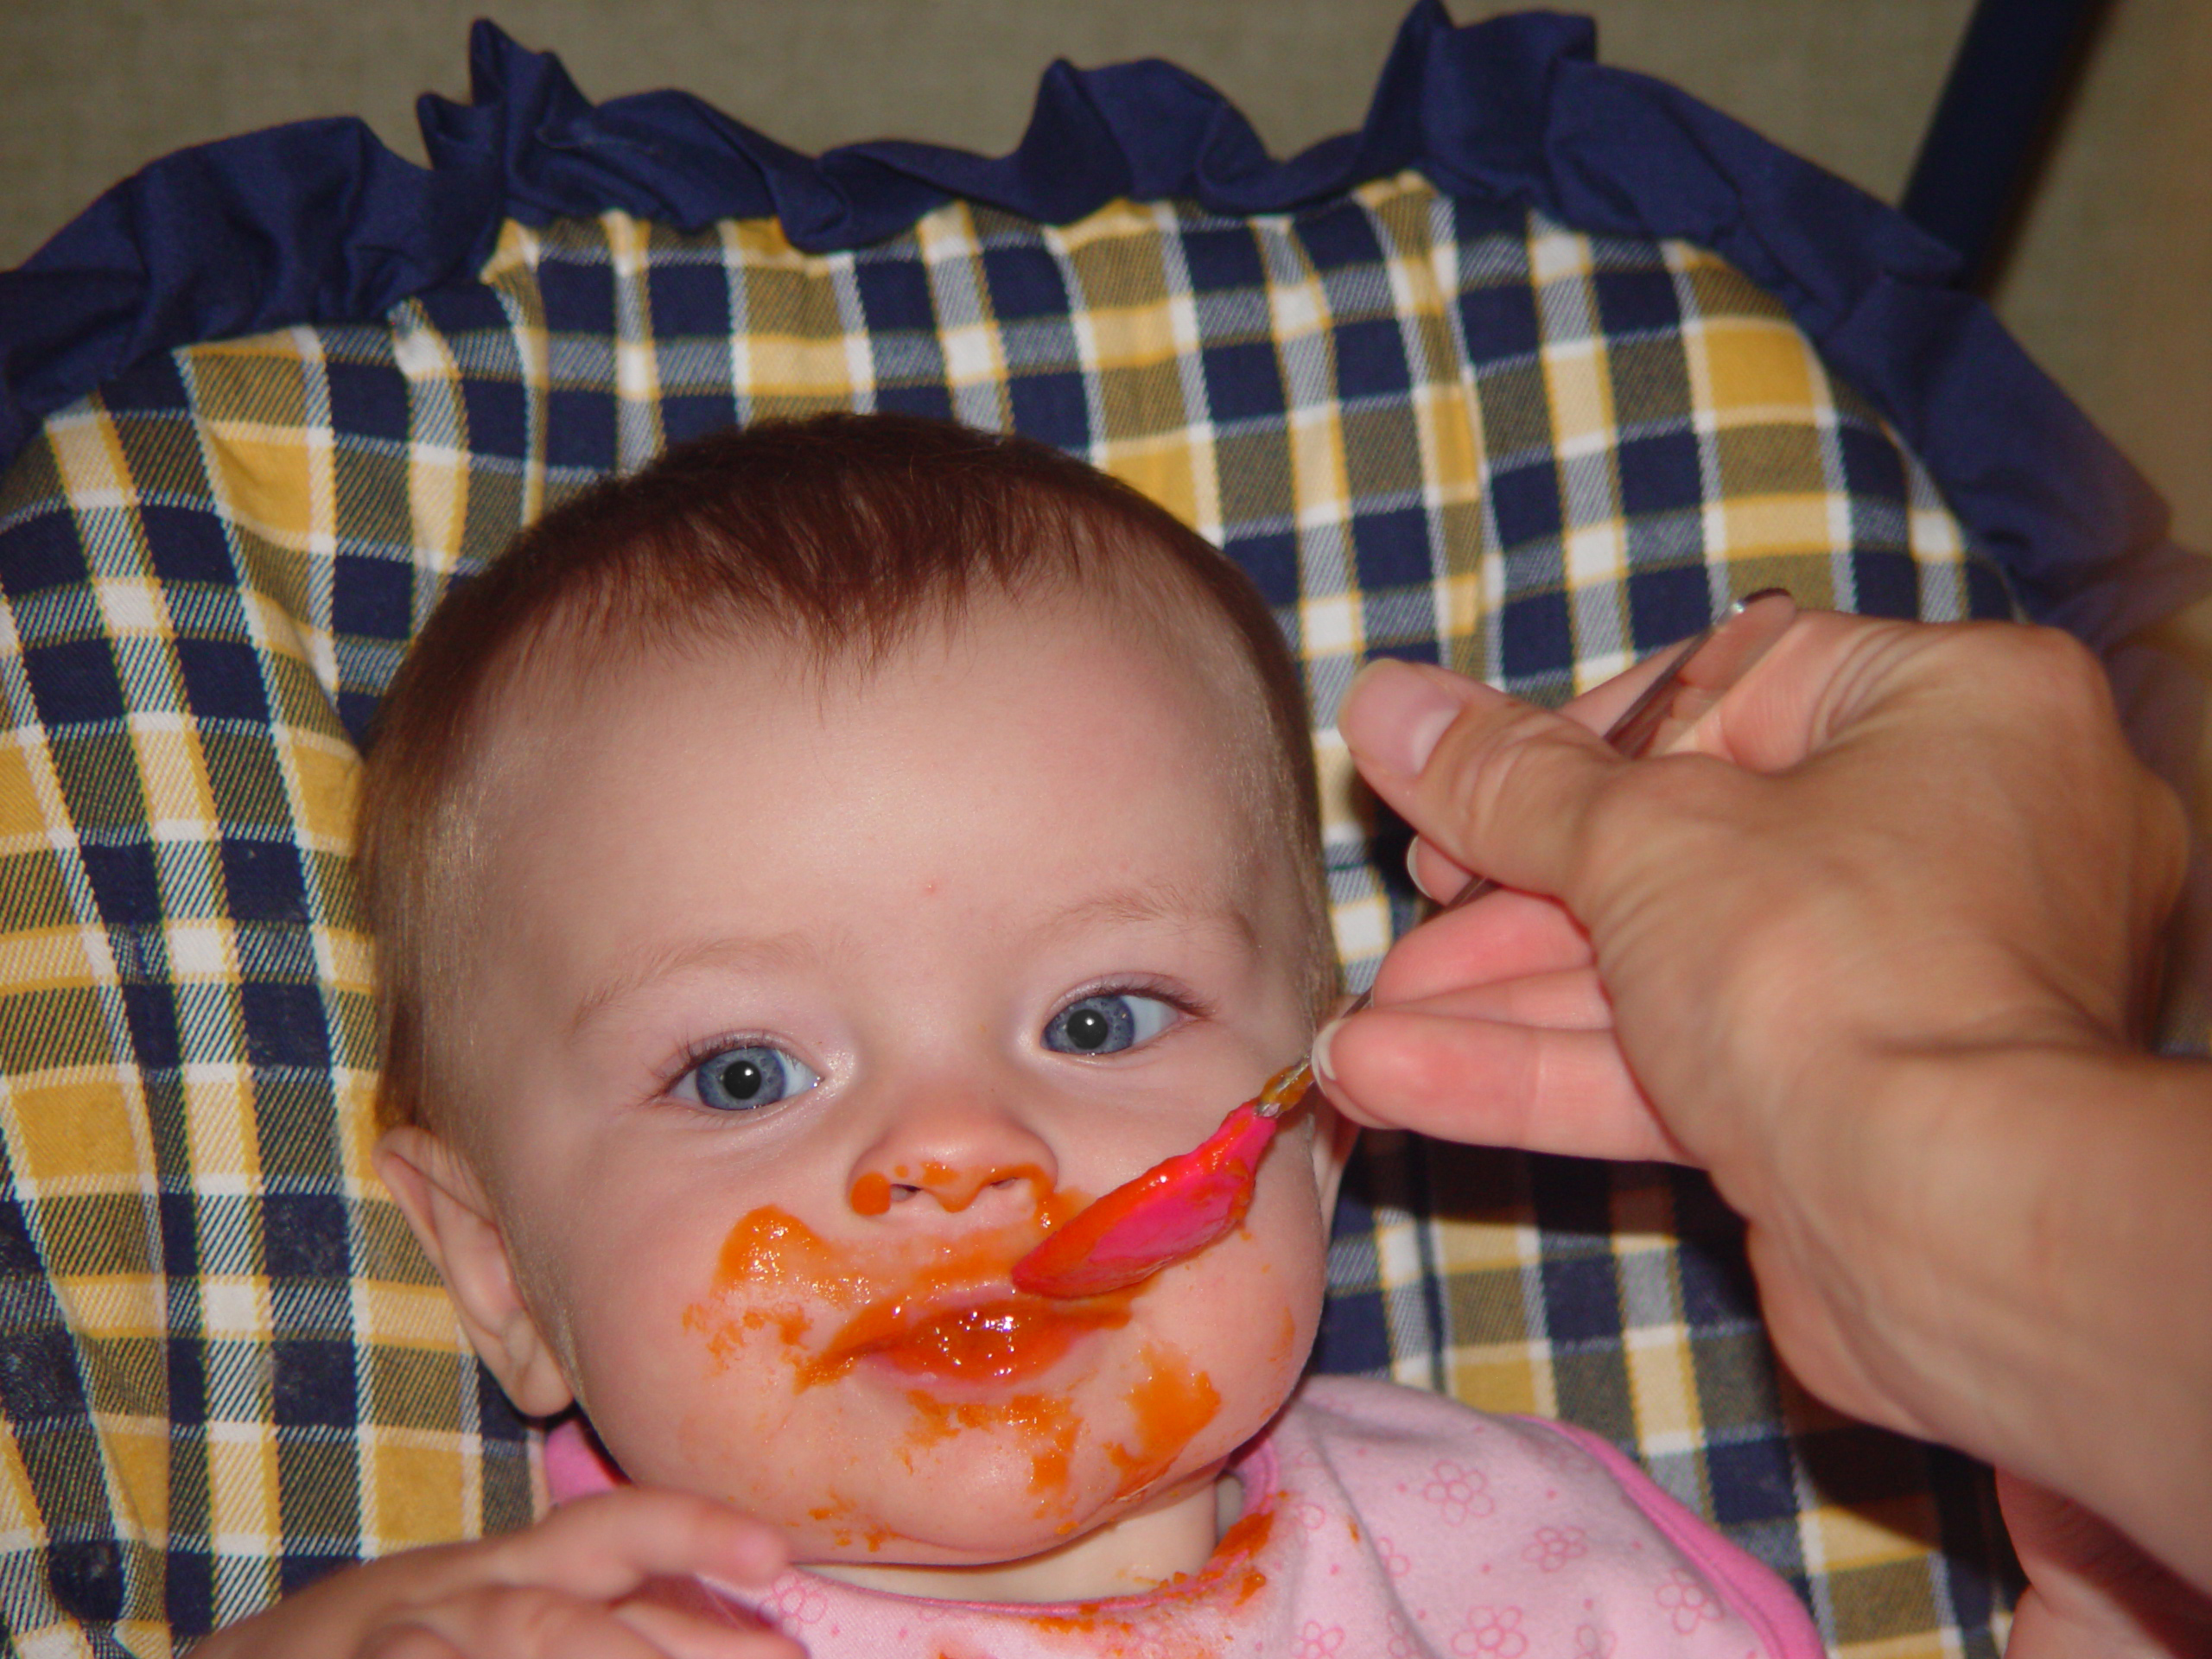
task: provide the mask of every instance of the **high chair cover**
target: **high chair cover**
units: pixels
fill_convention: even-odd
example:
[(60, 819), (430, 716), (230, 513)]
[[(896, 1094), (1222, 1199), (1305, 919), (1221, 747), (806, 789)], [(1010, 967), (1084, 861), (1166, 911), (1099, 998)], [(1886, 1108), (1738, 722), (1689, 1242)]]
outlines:
[[(1458, 29), (1427, 0), (1409, 16), (1363, 130), (1276, 163), (1217, 94), (1161, 63), (1047, 74), (1027, 137), (1000, 161), (897, 143), (800, 157), (677, 93), (588, 105), (556, 63), (479, 24), (469, 106), (424, 101), (429, 171), (392, 157), (358, 123), (308, 123), (179, 154), (120, 186), (0, 288), (1, 589), (0, 743), (0, 1622), (25, 1654), (163, 1654), (344, 1562), (527, 1522), (537, 1442), (470, 1358), (437, 1281), (372, 1174), (371, 960), (349, 862), (351, 791), (378, 695), (432, 605), (555, 501), (685, 436), (728, 423), (839, 408), (913, 410), (1032, 435), (1085, 456), (1157, 497), (1252, 573), (1304, 662), (1313, 711), (1336, 934), (1355, 985), (1415, 913), (1397, 826), (1355, 791), (1333, 714), (1358, 663), (1379, 652), (1440, 662), (1555, 701), (1701, 626), (1735, 594), (1786, 584), (1804, 604), (1931, 619), (2034, 615), (2110, 649), (2204, 588), (2202, 568), (2166, 544), (2156, 499), (1947, 274), (1943, 252), (1879, 205), (1666, 86), (1594, 64), (1586, 24), (1535, 15)], [(1569, 1420), (1608, 1438), (1802, 1592), (1836, 1653), (1996, 1655), (2012, 1574), (1985, 1474), (1961, 1458), (1836, 1419), (1779, 1373), (1759, 1323), (1738, 1225), (1700, 1176), (1368, 1136), (1342, 1201), (1319, 1363)]]

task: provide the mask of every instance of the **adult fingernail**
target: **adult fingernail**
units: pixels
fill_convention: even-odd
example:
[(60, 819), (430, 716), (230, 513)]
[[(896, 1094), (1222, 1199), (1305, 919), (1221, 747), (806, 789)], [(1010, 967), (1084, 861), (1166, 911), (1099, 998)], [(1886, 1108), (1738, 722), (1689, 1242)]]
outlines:
[(1342, 1024), (1341, 1020), (1332, 1020), (1322, 1027), (1314, 1038), (1311, 1052), (1311, 1063), (1317, 1075), (1332, 1084), (1336, 1080), (1330, 1054), (1330, 1046), (1335, 1033)]
[(1437, 896), (1427, 889), (1421, 876), (1419, 855), (1421, 843), (1417, 836), (1408, 844), (1404, 861), (1407, 876), (1415, 888), (1423, 897), (1437, 902)]
[(1410, 778), (1422, 770), (1444, 733), (1466, 705), (1449, 687), (1395, 659), (1382, 658), (1369, 663), (1348, 689), (1339, 713), (1338, 731), (1356, 757), (1392, 772)]

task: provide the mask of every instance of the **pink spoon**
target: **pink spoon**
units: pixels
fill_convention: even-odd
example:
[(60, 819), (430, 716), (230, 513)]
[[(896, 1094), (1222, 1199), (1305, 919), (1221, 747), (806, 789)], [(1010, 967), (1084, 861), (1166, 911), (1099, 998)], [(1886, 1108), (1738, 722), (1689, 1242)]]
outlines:
[[(1127, 1288), (1211, 1245), (1241, 1223), (1251, 1202), (1258, 1166), (1286, 1109), (1301, 1102), (1313, 1082), (1310, 1059), (1301, 1059), (1270, 1078), (1255, 1097), (1237, 1107), (1199, 1147), (1164, 1160), (1100, 1198), (1055, 1230), (1013, 1267), (1012, 1280), (1019, 1290), (1059, 1300), (1093, 1296)], [(1615, 750), (1631, 759), (1643, 756), (1664, 731), (1670, 741), (1737, 682), (1790, 624), (1796, 608), (1786, 591), (1769, 588), (1735, 603), (1727, 616), (1681, 645), (1666, 669), (1604, 735)], [(1439, 913), (1465, 906), (1497, 888), (1491, 880), (1471, 880)], [(1370, 1006), (1372, 992), (1362, 994), (1344, 1012), (1348, 1015)]]

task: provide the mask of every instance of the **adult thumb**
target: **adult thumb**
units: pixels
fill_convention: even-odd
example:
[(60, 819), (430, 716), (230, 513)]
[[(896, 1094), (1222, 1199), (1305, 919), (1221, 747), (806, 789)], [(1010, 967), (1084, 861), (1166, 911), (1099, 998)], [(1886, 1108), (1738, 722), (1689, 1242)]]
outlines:
[(1571, 875), (1580, 824), (1591, 803), (1624, 760), (1600, 736), (1574, 721), (1432, 665), (1380, 658), (1366, 667), (1346, 692), (1338, 728), (1363, 777), (1379, 797), (1408, 822), (1427, 842), (1460, 865), (1511, 887), (1554, 897), (1563, 897)]

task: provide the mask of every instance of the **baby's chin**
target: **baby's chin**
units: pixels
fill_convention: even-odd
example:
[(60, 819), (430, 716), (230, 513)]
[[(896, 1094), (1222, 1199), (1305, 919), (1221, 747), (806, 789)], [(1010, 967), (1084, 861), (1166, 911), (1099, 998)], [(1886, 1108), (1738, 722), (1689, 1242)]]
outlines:
[(827, 1497), (801, 1505), (757, 1496), (751, 1508), (780, 1526), (797, 1564), (938, 1567), (1001, 1567), (1053, 1554), (1135, 1514), (1149, 1512), (1214, 1482), (1229, 1452), (1248, 1433), (1221, 1423), (1160, 1460), (1133, 1461), (1119, 1442), (1103, 1442), (1077, 1428), (1064, 1440), (970, 1432), (921, 1451), (905, 1448), (880, 1458), (880, 1467), (830, 1484)]
[[(1224, 1459), (1217, 1459), (1129, 1496), (1112, 1488), (1098, 1501), (1073, 1504), (1067, 1518), (1045, 1525), (1031, 1506), (1016, 1502), (1001, 1511), (986, 1502), (969, 1505), (954, 1525), (943, 1500), (920, 1514), (880, 1516), (874, 1540), (833, 1529), (828, 1547), (812, 1549), (800, 1535), (791, 1537), (793, 1564), (861, 1585), (900, 1594), (959, 1600), (1027, 1602), (1084, 1601), (1149, 1591), (1179, 1573), (1197, 1573), (1211, 1552)], [(1173, 1556), (1176, 1537), (1181, 1537), (1187, 1553)]]

